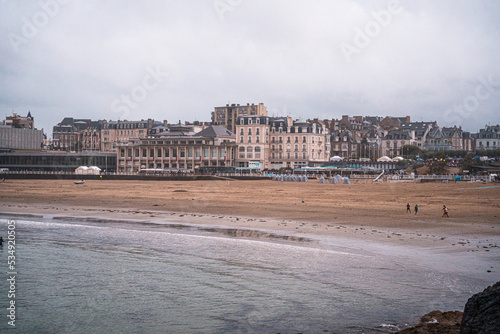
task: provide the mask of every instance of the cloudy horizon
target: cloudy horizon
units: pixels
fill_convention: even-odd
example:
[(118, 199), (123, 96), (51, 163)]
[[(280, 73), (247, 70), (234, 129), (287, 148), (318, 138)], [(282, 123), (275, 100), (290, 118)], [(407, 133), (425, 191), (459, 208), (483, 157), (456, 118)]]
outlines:
[(120, 119), (137, 120), (151, 118), (162, 121), (209, 121), (214, 107), (235, 103), (265, 103), (270, 115), (326, 119), (339, 118), (343, 115), (410, 116), (413, 121), (437, 121), (439, 126), (458, 126), (475, 133), (486, 124), (500, 124), (500, 43), (500, 3), (496, 1), (347, 1), (222, 0), (164, 1), (160, 2), (51, 0), (27, 1), (0, 0), (0, 30), (2, 36), (0, 70), (0, 109), (3, 118), (15, 112), (25, 116), (29, 110), (35, 119), (35, 126), (52, 136), (52, 127), (66, 117), (115, 120)]

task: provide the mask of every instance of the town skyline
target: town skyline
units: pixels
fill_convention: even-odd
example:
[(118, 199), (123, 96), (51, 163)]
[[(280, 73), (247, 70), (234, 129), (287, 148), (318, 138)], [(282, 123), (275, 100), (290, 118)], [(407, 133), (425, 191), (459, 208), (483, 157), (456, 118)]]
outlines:
[[(24, 116), (30, 110), (37, 122), (37, 127), (47, 132), (64, 117), (116, 120), (149, 118), (172, 121), (180, 119), (207, 121), (213, 107), (232, 103), (265, 102), (270, 116), (291, 116), (296, 119), (324, 119), (339, 118), (343, 115), (379, 115), (410, 116), (415, 121), (436, 120), (440, 126), (461, 126), (466, 131), (474, 132), (488, 124), (500, 124), (500, 66), (496, 56), (499, 52), (500, 24), (497, 19), (498, 6), (495, 1), (460, 2), (361, 1), (319, 2), (310, 4), (298, 1), (261, 3), (255, 2), (219, 0), (206, 2), (146, 4), (124, 3), (118, 8), (107, 3), (52, 0), (38, 2), (1, 2), (0, 26), (4, 40), (0, 47), (3, 56), (0, 62), (0, 114), (5, 117), (15, 112)], [(123, 23), (122, 17), (133, 17), (134, 24)]]

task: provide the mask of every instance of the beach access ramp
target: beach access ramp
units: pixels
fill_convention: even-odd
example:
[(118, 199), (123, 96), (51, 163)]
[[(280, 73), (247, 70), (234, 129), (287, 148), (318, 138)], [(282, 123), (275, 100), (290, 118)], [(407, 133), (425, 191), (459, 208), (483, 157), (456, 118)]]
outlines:
[(381, 177), (385, 174), (385, 170), (383, 171), (372, 181), (375, 182), (379, 181)]

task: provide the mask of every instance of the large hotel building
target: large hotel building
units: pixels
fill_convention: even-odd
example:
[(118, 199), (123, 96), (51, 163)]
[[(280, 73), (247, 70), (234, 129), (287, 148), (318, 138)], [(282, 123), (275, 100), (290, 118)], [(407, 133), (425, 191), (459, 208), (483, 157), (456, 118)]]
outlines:
[(125, 143), (117, 143), (117, 172), (137, 172), (144, 169), (160, 169), (166, 171), (194, 171), (201, 167), (228, 167), (233, 166), (236, 141), (234, 134), (220, 126), (210, 126), (197, 133), (188, 130), (174, 131), (167, 130), (145, 138), (132, 139)]

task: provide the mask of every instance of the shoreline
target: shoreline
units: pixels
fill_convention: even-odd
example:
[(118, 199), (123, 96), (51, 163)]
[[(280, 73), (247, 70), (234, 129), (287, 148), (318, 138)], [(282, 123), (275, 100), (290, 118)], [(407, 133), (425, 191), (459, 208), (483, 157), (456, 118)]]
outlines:
[[(203, 225), (218, 225), (231, 228), (244, 228), (324, 236), (347, 237), (365, 240), (374, 240), (390, 244), (426, 247), (446, 247), (455, 251), (483, 252), (496, 249), (500, 246), (500, 188), (480, 188), (474, 183), (440, 184), (379, 183), (343, 185), (335, 184), (304, 183), (265, 181), (150, 181), (146, 182), (128, 181), (89, 181), (82, 185), (75, 185), (71, 180), (9, 180), (0, 184), (0, 212), (31, 214), (52, 214), (72, 216), (115, 217), (125, 219), (156, 220)], [(441, 218), (441, 203), (445, 203), (450, 209), (450, 218)], [(420, 210), (416, 216), (413, 212), (413, 205), (418, 200)], [(406, 202), (412, 206), (412, 214), (406, 214)]]
[[(298, 243), (301, 238), (319, 241), (321, 247), (326, 245), (340, 251), (344, 250), (371, 256), (390, 256), (406, 266), (425, 268), (432, 272), (467, 277), (474, 280), (493, 283), (500, 279), (500, 268), (497, 264), (500, 257), (500, 206), (496, 203), (500, 197), (500, 188), (477, 188), (478, 184), (385, 184), (343, 185), (299, 184), (264, 181), (246, 181), (176, 182), (148, 182), (147, 187), (132, 189), (143, 184), (134, 182), (119, 182), (89, 181), (82, 187), (64, 180), (53, 182), (16, 181), (1, 183), (0, 214), (4, 218), (24, 219), (50, 217), (109, 220), (114, 222), (122, 220), (144, 223), (188, 226), (206, 232), (221, 232), (213, 228), (228, 229), (237, 234), (224, 236), (266, 241), (292, 242), (296, 245), (316, 247), (316, 244)], [(405, 213), (409, 192), (421, 202), (418, 216)], [(444, 197), (451, 210), (450, 218), (440, 218), (440, 207)], [(292, 236), (288, 238), (275, 237), (280, 236)], [(250, 233), (241, 233), (242, 229)]]

